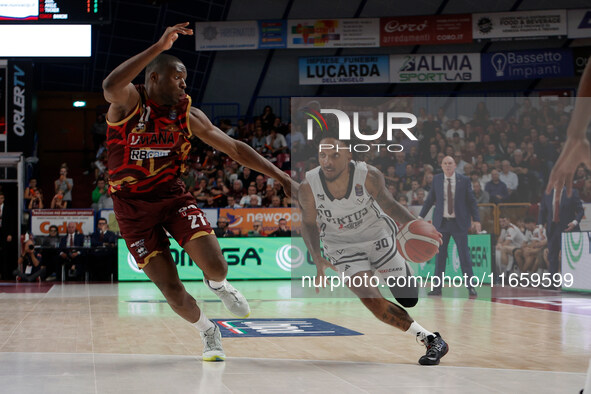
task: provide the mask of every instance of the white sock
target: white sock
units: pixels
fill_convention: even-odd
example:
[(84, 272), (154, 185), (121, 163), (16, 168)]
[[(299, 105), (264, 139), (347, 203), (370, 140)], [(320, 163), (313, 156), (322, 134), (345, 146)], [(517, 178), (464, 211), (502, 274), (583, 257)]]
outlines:
[(222, 280), (224, 281), (219, 282), (208, 280), (209, 285), (212, 289), (216, 290), (222, 288), (226, 283), (226, 279)]
[(204, 332), (213, 327), (214, 327), (214, 323), (208, 319), (203, 311), (200, 311), (200, 316), (197, 322), (193, 323), (192, 323), (199, 331)]
[(419, 338), (419, 340), (424, 340), (427, 336), (431, 335), (435, 335), (433, 333), (425, 329), (419, 324), (415, 321), (413, 321), (413, 322), (409, 328), (406, 332), (407, 332), (414, 336)]

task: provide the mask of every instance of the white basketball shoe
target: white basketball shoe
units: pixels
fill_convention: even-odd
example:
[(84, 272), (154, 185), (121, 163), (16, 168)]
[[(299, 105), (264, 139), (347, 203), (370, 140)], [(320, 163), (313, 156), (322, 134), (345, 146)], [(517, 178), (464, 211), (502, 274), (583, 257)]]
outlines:
[(204, 282), (210, 290), (218, 296), (228, 311), (240, 318), (247, 318), (250, 314), (250, 308), (247, 300), (242, 294), (226, 281), (225, 282), (224, 286), (218, 289), (213, 289), (210, 285), (208, 280), (204, 278)]
[(221, 341), (222, 341), (221, 333), (219, 327), (214, 322), (214, 327), (209, 328), (206, 332), (200, 332), (200, 335), (203, 342), (204, 346), (202, 357), (203, 361), (225, 361), (225, 355), (223, 350)]

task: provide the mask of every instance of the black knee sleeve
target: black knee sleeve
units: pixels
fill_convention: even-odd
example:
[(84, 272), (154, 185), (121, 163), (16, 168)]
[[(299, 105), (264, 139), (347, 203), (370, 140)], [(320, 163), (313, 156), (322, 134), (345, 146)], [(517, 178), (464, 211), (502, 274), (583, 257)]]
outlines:
[(396, 298), (397, 302), (402, 306), (406, 308), (411, 308), (415, 306), (418, 302), (418, 298)]

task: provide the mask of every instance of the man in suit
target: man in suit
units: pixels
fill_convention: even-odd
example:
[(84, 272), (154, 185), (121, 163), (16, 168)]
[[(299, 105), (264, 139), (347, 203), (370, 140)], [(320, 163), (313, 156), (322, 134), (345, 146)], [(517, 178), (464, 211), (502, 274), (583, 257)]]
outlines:
[(109, 274), (115, 274), (117, 264), (116, 247), (118, 238), (116, 234), (109, 230), (107, 219), (100, 217), (97, 222), (97, 230), (91, 235), (90, 239), (92, 248), (92, 252), (87, 257), (88, 271), (92, 273), (92, 280), (103, 279), (108, 279)]
[(91, 247), (112, 247), (116, 246), (117, 242), (117, 235), (113, 232), (109, 230), (108, 224), (106, 218), (99, 218), (97, 224), (97, 231), (91, 235)]
[[(469, 278), (473, 277), (472, 263), (468, 246), (468, 232), (471, 226), (471, 219), (473, 219), (472, 226), (478, 233), (481, 229), (478, 208), (471, 185), (470, 178), (455, 172), (456, 164), (452, 156), (446, 156), (441, 163), (443, 174), (436, 174), (433, 179), (433, 186), (420, 213), (420, 218), (424, 218), (435, 203), (435, 208), (433, 216), (433, 224), (443, 237), (443, 242), (439, 249), (436, 261), (435, 275), (439, 276), (443, 279), (446, 263), (448, 244), (451, 236), (455, 239), (463, 273)], [(476, 296), (477, 294), (474, 288), (466, 283), (470, 296)], [(430, 295), (441, 295), (441, 286), (428, 293)]]
[(67, 276), (71, 278), (75, 278), (82, 272), (83, 264), (82, 253), (81, 249), (84, 245), (84, 235), (76, 231), (76, 223), (70, 221), (67, 225), (67, 233), (60, 241), (60, 255), (62, 262), (68, 269)]
[(554, 188), (549, 194), (545, 193), (542, 198), (538, 219), (538, 226), (546, 225), (546, 230), (548, 238), (548, 251), (549, 269), (551, 274), (559, 272), (558, 259), (561, 247), (561, 236), (562, 232), (580, 231), (579, 224), (584, 214), (584, 210), (577, 190), (573, 188), (571, 197), (568, 197), (565, 186), (559, 195)]

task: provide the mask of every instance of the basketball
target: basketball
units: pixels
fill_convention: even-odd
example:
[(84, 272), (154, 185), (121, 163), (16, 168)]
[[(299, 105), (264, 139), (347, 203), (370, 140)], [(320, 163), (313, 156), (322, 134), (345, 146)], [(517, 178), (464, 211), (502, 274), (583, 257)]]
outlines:
[(397, 234), (397, 246), (398, 250), (406, 260), (416, 263), (422, 263), (431, 259), (438, 251), (441, 241), (441, 237), (439, 233), (433, 225), (423, 220), (413, 220), (404, 225)]

